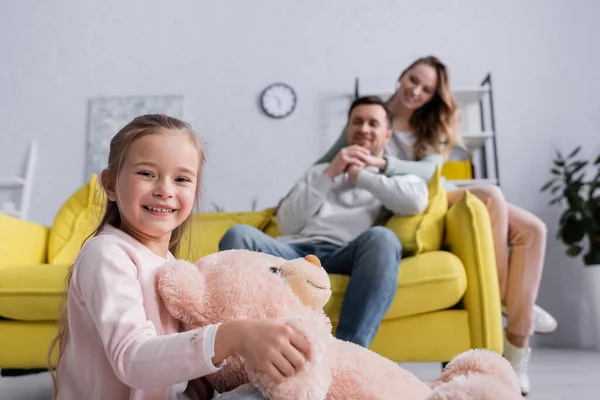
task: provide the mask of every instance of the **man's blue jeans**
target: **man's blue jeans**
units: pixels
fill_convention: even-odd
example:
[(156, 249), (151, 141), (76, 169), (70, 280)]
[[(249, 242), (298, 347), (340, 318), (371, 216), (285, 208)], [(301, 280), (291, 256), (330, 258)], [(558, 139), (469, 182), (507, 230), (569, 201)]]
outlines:
[(402, 248), (397, 236), (387, 228), (378, 226), (368, 229), (344, 247), (323, 241), (285, 244), (248, 225), (237, 225), (228, 230), (219, 243), (219, 250), (245, 249), (272, 254), (289, 260), (313, 254), (319, 258), (323, 266), (328, 273), (348, 275), (350, 280), (345, 293), (336, 334), (337, 338), (355, 343), (367, 348), (374, 337), (385, 314), (389, 308), (396, 292)]

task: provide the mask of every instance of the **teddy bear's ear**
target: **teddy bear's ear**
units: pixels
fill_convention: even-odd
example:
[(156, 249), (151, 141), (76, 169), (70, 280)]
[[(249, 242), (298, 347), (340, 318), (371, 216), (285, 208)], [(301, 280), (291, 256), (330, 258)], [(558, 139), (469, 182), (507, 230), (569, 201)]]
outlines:
[(322, 266), (320, 261), (319, 258), (314, 255), (311, 254), (304, 257), (305, 260), (315, 265), (320, 267)]
[(197, 266), (186, 261), (180, 260), (168, 262), (157, 271), (157, 290), (165, 306), (171, 315), (185, 325), (189, 325), (202, 319), (206, 281), (204, 275), (199, 271)]

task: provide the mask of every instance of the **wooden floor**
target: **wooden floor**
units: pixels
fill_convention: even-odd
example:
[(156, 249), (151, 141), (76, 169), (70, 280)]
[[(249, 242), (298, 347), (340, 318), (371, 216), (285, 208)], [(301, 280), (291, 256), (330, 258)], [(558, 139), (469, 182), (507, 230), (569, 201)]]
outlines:
[[(526, 398), (530, 400), (600, 400), (600, 353), (570, 350), (542, 349), (534, 349), (530, 369), (530, 376), (532, 387), (532, 393)], [(51, 382), (48, 373), (42, 373), (28, 376), (10, 378), (4, 377), (0, 379), (0, 400), (42, 400), (51, 399)], [(421, 363), (403, 363), (402, 366), (408, 369), (424, 380), (433, 380), (440, 372), (439, 364)]]

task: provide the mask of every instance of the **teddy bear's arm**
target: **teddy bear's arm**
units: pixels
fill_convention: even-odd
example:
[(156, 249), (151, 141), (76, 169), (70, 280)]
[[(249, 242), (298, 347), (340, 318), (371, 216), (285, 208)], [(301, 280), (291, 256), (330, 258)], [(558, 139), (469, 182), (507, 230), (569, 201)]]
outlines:
[(157, 290), (166, 308), (173, 317), (187, 325), (201, 321), (204, 304), (204, 298), (206, 283), (204, 275), (199, 271), (197, 266), (186, 261), (180, 260), (167, 262), (157, 273)]

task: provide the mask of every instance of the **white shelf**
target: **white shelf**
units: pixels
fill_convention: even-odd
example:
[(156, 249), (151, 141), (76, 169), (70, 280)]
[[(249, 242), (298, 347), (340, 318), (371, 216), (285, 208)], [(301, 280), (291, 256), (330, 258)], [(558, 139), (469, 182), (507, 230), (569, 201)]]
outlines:
[(497, 179), (493, 178), (488, 178), (490, 179), (482, 179), (460, 180), (449, 180), (447, 181), (451, 182), (460, 187), (466, 187), (474, 185), (483, 184), (489, 184), (496, 185), (497, 183)]
[(0, 178), (0, 188), (17, 188), (22, 186), (25, 185), (26, 181), (24, 178), (18, 177), (3, 177), (5, 178)]
[(489, 92), (489, 87), (481, 87), (477, 86), (475, 87), (459, 87), (452, 90), (453, 93), (458, 103), (470, 103), (477, 102), (483, 98), (485, 94)]
[(463, 138), (464, 143), (468, 149), (473, 150), (481, 148), (486, 142), (494, 136), (492, 132), (481, 132), (479, 133), (462, 133), (459, 135)]

